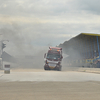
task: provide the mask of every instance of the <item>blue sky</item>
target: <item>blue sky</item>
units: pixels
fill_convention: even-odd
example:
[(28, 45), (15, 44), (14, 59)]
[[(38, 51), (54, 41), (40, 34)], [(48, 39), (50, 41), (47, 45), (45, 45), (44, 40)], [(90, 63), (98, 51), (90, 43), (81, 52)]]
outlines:
[(83, 32), (90, 33), (100, 33), (100, 0), (0, 0), (0, 32), (2, 35), (2, 39), (7, 39), (10, 41), (5, 49), (5, 51), (9, 52), (11, 54), (26, 54), (30, 53), (30, 55), (32, 51), (37, 52), (42, 49), (50, 45), (53, 46), (59, 45), (61, 43)]

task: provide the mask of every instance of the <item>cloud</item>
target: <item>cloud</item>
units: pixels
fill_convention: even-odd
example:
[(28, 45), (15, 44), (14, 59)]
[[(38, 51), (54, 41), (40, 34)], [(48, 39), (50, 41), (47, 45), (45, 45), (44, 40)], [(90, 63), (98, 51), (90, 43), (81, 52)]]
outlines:
[(65, 14), (65, 15), (71, 13), (78, 13), (82, 11), (90, 11), (91, 13), (95, 13), (99, 14), (100, 12), (99, 10), (100, 6), (99, 7), (100, 1), (98, 0), (83, 0), (85, 1), (81, 0), (62, 0), (64, 1), (58, 0), (57, 1), (51, 0), (12, 0), (14, 1), (10, 0), (6, 0), (2, 1), (2, 0), (0, 2), (0, 10), (1, 14), (14, 15), (22, 15), (31, 16), (29, 15), (33, 16), (32, 15), (38, 16), (41, 15), (41, 17), (50, 16), (57, 16)]
[[(19, 22), (28, 23), (73, 23), (83, 23), (84, 25), (85, 21), (87, 23), (98, 23), (98, 21), (100, 18), (98, 15), (92, 13), (99, 13), (99, 3), (100, 1), (96, 0), (91, 0), (93, 1), (87, 0), (62, 0), (64, 1), (58, 0), (57, 1), (51, 0), (12, 0), (7, 0), (2, 2), (1, 3), (0, 10), (1, 14), (0, 16), (4, 18), (0, 18), (2, 22), (3, 21), (9, 21), (7, 20), (15, 21), (21, 23)], [(6, 17), (6, 20), (5, 17), (3, 16), (8, 16), (9, 18)], [(95, 17), (97, 20), (94, 20)]]
[[(75, 0), (75, 3), (74, 0), (72, 0), (70, 4), (70, 5), (74, 7), (72, 8), (73, 10), (77, 10), (79, 12), (85, 11), (86, 12), (94, 14), (100, 15), (100, 9), (99, 11), (100, 7), (99, 4), (100, 6), (100, 0)], [(73, 9), (73, 8), (74, 8), (75, 9)]]

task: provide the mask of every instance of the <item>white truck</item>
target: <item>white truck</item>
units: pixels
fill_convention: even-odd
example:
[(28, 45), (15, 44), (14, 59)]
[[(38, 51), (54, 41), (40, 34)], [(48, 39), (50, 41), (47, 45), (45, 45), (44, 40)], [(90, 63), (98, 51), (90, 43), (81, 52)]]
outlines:
[(62, 55), (62, 48), (54, 47), (49, 47), (49, 49), (47, 53), (46, 52), (44, 56), (45, 60), (44, 70), (56, 70), (61, 71), (62, 65), (61, 64), (63, 56)]

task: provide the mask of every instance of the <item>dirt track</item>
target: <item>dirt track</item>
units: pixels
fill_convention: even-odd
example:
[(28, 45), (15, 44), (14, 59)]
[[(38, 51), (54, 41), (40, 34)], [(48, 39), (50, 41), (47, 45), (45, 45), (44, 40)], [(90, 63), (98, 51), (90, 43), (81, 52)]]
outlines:
[(100, 100), (100, 82), (73, 82), (75, 83), (69, 82), (0, 82), (0, 100)]
[[(100, 81), (98, 82), (93, 81), (75, 82), (58, 82), (60, 81), (54, 82), (55, 81), (49, 82), (33, 81), (20, 81), (10, 82), (6, 82), (1, 80), (0, 83), (0, 100), (100, 100)], [(9, 75), (6, 75), (1, 76), (1, 79), (4, 76), (6, 76), (6, 78), (10, 77), (10, 75), (14, 75), (12, 72), (14, 73), (19, 72), (37, 72), (50, 73), (50, 71), (46, 72), (44, 70), (38, 69), (13, 69), (11, 70), (11, 74)], [(51, 71), (52, 75), (54, 74), (52, 73), (56, 73), (60, 74), (60, 73), (60, 72)], [(62, 71), (61, 73), (65, 73), (67, 73), (68, 72)], [(3, 72), (4, 71), (0, 71), (2, 74)], [(75, 73), (70, 72), (72, 73), (71, 75)], [(24, 78), (23, 76), (22, 80)], [(26, 73), (22, 74), (23, 75)], [(35, 74), (30, 74), (33, 75)]]

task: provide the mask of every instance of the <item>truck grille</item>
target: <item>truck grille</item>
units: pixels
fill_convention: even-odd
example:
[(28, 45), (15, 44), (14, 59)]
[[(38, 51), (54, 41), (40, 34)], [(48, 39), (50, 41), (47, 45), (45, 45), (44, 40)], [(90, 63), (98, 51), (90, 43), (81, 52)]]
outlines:
[(56, 65), (57, 64), (51, 63), (50, 62), (49, 66), (55, 67)]

